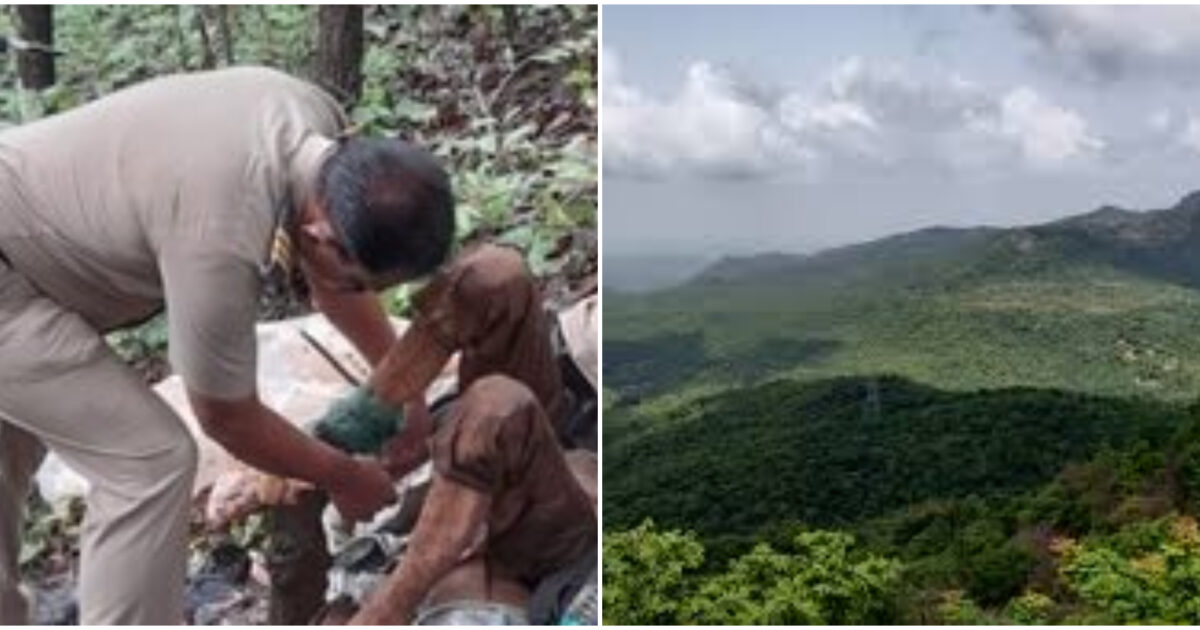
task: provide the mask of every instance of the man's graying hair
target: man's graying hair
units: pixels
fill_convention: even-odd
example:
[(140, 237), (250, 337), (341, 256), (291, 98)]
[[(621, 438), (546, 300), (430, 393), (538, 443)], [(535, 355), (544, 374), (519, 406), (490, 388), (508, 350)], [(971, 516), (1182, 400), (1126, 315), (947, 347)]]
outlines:
[(455, 231), (454, 201), (449, 177), (430, 153), (404, 141), (351, 137), (340, 142), (335, 152), (323, 165), (319, 179), (318, 193), (325, 203), (332, 225), (351, 256), (372, 273), (402, 271), (414, 276), (427, 275), (443, 263), (450, 249)]

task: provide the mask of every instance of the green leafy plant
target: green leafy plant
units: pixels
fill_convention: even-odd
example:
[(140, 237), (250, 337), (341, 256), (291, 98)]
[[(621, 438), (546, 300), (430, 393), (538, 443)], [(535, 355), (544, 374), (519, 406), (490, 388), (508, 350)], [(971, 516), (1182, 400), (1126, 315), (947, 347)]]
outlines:
[(1114, 548), (1109, 541), (1103, 538), (1065, 545), (1062, 549), (1064, 560), (1061, 571), (1070, 589), (1098, 613), (1105, 622), (1116, 624), (1200, 624), (1200, 550), (1200, 537), (1195, 519), (1188, 517), (1176, 517), (1159, 522), (1166, 533), (1166, 539), (1155, 545), (1148, 545), (1131, 553)]
[(690, 623), (709, 625), (832, 625), (885, 623), (890, 617), (892, 599), (898, 584), (900, 564), (894, 560), (876, 557), (854, 558), (850, 552), (854, 542), (853, 536), (838, 532), (806, 532), (797, 536), (791, 549), (781, 552), (760, 543), (749, 553), (735, 560), (727, 571), (705, 581), (685, 607), (683, 618)]
[(631, 530), (622, 532), (607, 532), (603, 538), (603, 611), (606, 623), (628, 625), (677, 624), (686, 599), (696, 587), (696, 569), (703, 564), (704, 549), (693, 535), (671, 531), (663, 532), (657, 531), (652, 522), (648, 521)]

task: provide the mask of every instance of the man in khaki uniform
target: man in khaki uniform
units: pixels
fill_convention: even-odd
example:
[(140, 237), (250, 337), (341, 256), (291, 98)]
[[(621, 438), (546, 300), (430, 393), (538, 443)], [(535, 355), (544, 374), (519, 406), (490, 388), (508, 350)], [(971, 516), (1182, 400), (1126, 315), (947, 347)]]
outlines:
[(166, 306), (172, 366), (183, 377), (194, 410), (204, 430), (234, 455), (258, 469), (318, 484), (348, 518), (365, 518), (394, 497), (388, 476), (378, 464), (358, 460), (305, 435), (260, 402), (256, 394), (254, 325), (262, 270), (275, 243), (291, 243), (290, 249), (311, 287), (314, 302), (374, 365), (397, 340), (371, 290), (428, 273), (442, 263), (453, 235), (453, 204), (446, 175), (427, 154), (396, 141), (336, 140), (347, 122), (335, 102), (320, 90), (275, 71), (255, 67), (155, 79), (61, 115), (0, 133), (0, 624), (25, 622), (28, 608), (18, 589), (19, 531), (31, 475), (48, 447), (92, 482), (82, 534), (81, 621), (85, 624), (180, 622), (187, 521), (197, 451), (182, 422), (105, 344), (102, 333), (141, 322)]

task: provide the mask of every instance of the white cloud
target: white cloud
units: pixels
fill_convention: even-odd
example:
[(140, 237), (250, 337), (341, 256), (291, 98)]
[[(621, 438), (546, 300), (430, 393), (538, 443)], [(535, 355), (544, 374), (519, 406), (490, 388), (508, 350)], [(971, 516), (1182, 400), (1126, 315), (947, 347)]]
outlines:
[(704, 62), (694, 63), (689, 69), (682, 90), (671, 98), (659, 101), (651, 99), (622, 81), (616, 56), (606, 49), (604, 53), (605, 74), (603, 113), (605, 169), (624, 175), (653, 176), (679, 171), (730, 177), (747, 177), (768, 174), (806, 160), (806, 152), (782, 126), (771, 108), (760, 103), (732, 75)]
[(1174, 121), (1172, 113), (1169, 109), (1161, 108), (1152, 112), (1147, 116), (1146, 121), (1147, 126), (1153, 131), (1159, 133), (1165, 132), (1170, 128)]
[(862, 103), (836, 98), (828, 99), (795, 93), (784, 96), (777, 107), (781, 124), (811, 151), (814, 162), (821, 161), (822, 165), (830, 159), (851, 156), (855, 158), (884, 162), (890, 161), (889, 149), (883, 141), (884, 132), (875, 116)]
[(666, 99), (653, 99), (623, 82), (615, 55), (605, 50), (603, 120), (605, 172), (618, 175), (652, 177), (690, 173), (704, 176), (757, 177), (788, 171), (809, 176), (829, 170), (924, 168), (957, 171), (978, 169), (1063, 167), (1089, 157), (1105, 148), (1081, 114), (1054, 103), (1027, 86), (997, 93), (956, 74), (917, 77), (898, 64), (873, 62), (854, 56), (837, 64), (809, 88), (762, 95), (704, 61), (691, 65), (681, 90)]
[(794, 114), (787, 120), (806, 123), (799, 128), (805, 132), (826, 111), (847, 112), (834, 120), (844, 123), (823, 147), (828, 152), (846, 151), (857, 156), (873, 156), (893, 166), (926, 164), (955, 171), (1012, 166), (1014, 162), (1037, 168), (1060, 167), (1089, 157), (1104, 149), (1104, 142), (1094, 135), (1082, 114), (1055, 104), (1028, 87), (1018, 87), (998, 95), (955, 73), (918, 78), (895, 63), (870, 63), (854, 56), (835, 67), (828, 75), (822, 90), (825, 100), (809, 100), (804, 115)]
[(1182, 145), (1194, 151), (1200, 153), (1200, 116), (1193, 113), (1188, 116), (1186, 124), (1181, 134), (1178, 139)]
[(1131, 78), (1166, 78), (1191, 82), (1196, 80), (1196, 60), (1200, 53), (1200, 6), (1167, 6), (1025, 5), (1014, 8), (1020, 30), (1033, 39), (1043, 54), (1044, 61), (1070, 75), (1098, 81), (1112, 81)]
[(999, 131), (1019, 144), (1024, 155), (1031, 163), (1042, 166), (1053, 166), (1075, 157), (1097, 152), (1105, 146), (1101, 140), (1091, 135), (1084, 119), (1077, 113), (1049, 103), (1033, 90), (1027, 87), (1020, 87), (1008, 93), (1001, 102)]
[(604, 91), (603, 97), (606, 105), (610, 103), (618, 105), (634, 105), (640, 102), (641, 98), (637, 92), (625, 85), (621, 70), (621, 61), (618, 56), (605, 47), (602, 51), (602, 83)]
[(861, 104), (851, 101), (834, 101), (813, 104), (800, 101), (790, 101), (783, 104), (783, 115), (789, 127), (798, 131), (810, 129), (842, 130), (856, 128), (872, 131), (879, 129), (873, 116), (867, 112)]

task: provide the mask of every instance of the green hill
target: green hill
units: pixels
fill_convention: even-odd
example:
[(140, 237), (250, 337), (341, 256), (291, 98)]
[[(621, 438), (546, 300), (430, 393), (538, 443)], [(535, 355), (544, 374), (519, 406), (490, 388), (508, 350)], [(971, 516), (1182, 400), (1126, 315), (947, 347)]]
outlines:
[(1085, 461), (1100, 450), (1124, 448), (1138, 442), (1159, 446), (1183, 420), (1183, 410), (1171, 404), (1024, 388), (963, 393), (941, 391), (895, 377), (835, 379), (804, 384), (782, 381), (705, 397), (639, 423), (637, 411), (621, 410), (606, 415), (605, 468), (604, 500), (606, 525), (631, 527), (647, 516), (664, 525), (692, 529), (704, 534), (751, 534), (769, 525), (791, 521), (823, 526), (852, 524), (911, 504), (938, 499), (1002, 496), (1048, 483), (1067, 463)]
[(617, 623), (837, 623), (845, 618), (872, 623), (1200, 623), (1195, 595), (1200, 576), (1200, 395), (1200, 192), (1170, 208), (1140, 213), (1113, 207), (1043, 225), (1017, 228), (930, 229), (807, 256), (773, 255), (723, 259), (678, 287), (641, 296), (606, 290), (604, 298), (605, 620)]
[[(663, 529), (693, 532), (705, 555), (689, 565), (697, 583), (729, 581), (756, 557), (755, 544), (786, 550), (805, 532), (834, 529), (857, 540), (856, 558), (874, 557), (897, 563), (900, 578), (881, 595), (848, 596), (844, 606), (881, 605), (886, 609), (873, 623), (1114, 623), (1200, 620), (1188, 603), (1195, 595), (1188, 587), (1200, 573), (1200, 538), (1192, 529), (1200, 495), (1200, 409), (1183, 404), (1027, 388), (950, 393), (896, 377), (834, 379), (807, 383), (781, 381), (696, 398), (664, 409), (618, 405), (605, 414), (605, 531), (635, 546), (614, 550), (613, 593), (628, 593), (639, 581), (628, 573), (629, 554), (653, 553), (663, 541), (645, 529), (644, 518)], [(797, 596), (845, 586), (858, 570), (844, 567), (819, 579), (809, 577)], [(783, 580), (770, 589), (786, 588), (788, 575), (752, 573), (735, 578), (738, 584)], [(758, 611), (756, 588), (728, 596), (747, 611)], [(1167, 561), (1172, 576), (1155, 574), (1154, 563)], [(1184, 551), (1172, 546), (1171, 535), (1189, 545)], [(670, 555), (657, 561), (666, 567), (680, 560)], [(702, 590), (691, 594), (701, 605), (708, 596)], [(1025, 616), (1032, 597), (1039, 614)], [(792, 562), (804, 558), (776, 558), (769, 564)], [(773, 623), (803, 620), (793, 614)], [(673, 617), (688, 623), (707, 617)]]
[(961, 391), (989, 387), (1041, 386), (1114, 395), (1146, 395), (1183, 400), (1200, 391), (1200, 338), (1193, 329), (1200, 320), (1200, 194), (1192, 194), (1166, 211), (1134, 212), (1108, 208), (1055, 223), (1023, 228), (931, 229), (809, 256), (772, 255), (719, 261), (683, 287), (641, 296), (605, 292), (605, 379), (620, 395), (640, 397), (669, 389), (676, 392), (697, 385), (742, 385), (775, 375), (803, 379), (884, 372), (901, 374), (932, 385)]

